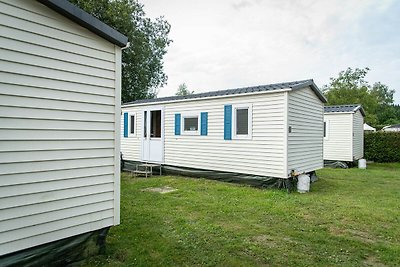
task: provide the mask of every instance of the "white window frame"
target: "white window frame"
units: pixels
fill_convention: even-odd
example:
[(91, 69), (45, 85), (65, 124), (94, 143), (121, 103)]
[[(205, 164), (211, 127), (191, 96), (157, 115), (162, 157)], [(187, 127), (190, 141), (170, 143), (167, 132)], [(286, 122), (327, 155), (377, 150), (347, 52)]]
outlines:
[[(329, 140), (329, 131), (330, 133), (329, 128), (329, 120), (324, 120), (324, 124), (327, 125), (322, 127), (325, 127), (325, 136), (323, 136), (324, 141), (325, 140)], [(324, 132), (324, 129), (323, 130)]]
[[(128, 137), (136, 137), (137, 135), (137, 116), (136, 112), (128, 112)], [(131, 116), (134, 116), (134, 133), (131, 133)]]
[[(200, 119), (200, 113), (198, 112), (192, 112), (188, 113), (181, 113), (181, 134), (184, 135), (200, 135), (200, 128), (201, 124)], [(185, 124), (185, 118), (194, 118), (197, 117), (198, 121), (198, 126), (197, 131), (185, 131), (184, 122)]]
[[(252, 139), (252, 104), (235, 104), (237, 105), (232, 105), (232, 129), (233, 133), (232, 135), (232, 139), (246, 139), (244, 140)], [(243, 109), (246, 108), (248, 109), (248, 134), (246, 135), (240, 135), (236, 134), (237, 118), (237, 109)]]

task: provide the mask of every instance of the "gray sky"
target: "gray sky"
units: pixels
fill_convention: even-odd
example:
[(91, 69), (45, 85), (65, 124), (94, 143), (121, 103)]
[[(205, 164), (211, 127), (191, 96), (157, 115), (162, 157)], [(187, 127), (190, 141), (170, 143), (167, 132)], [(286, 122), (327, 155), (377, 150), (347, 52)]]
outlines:
[(173, 41), (165, 58), (165, 71), (168, 76), (168, 84), (159, 90), (159, 96), (174, 95), (180, 83), (186, 83), (189, 89), (199, 92), (313, 78), (317, 85), (321, 87), (329, 82), (329, 77), (337, 77), (338, 73), (348, 67), (371, 68), (366, 79), (371, 83), (379, 81), (396, 90), (395, 102), (400, 104), (400, 1), (390, 0), (345, 0), (341, 1), (325, 0), (316, 1), (306, 0), (302, 1), (290, 0), (204, 0), (199, 1), (177, 0), (142, 0), (147, 16), (152, 18), (163, 16), (171, 25), (170, 37)]

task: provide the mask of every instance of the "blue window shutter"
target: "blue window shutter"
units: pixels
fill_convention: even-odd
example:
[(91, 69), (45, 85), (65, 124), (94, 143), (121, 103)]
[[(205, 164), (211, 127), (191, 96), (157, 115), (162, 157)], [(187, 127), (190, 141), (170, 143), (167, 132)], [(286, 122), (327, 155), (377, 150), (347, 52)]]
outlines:
[(224, 139), (227, 140), (231, 140), (232, 138), (232, 105), (225, 105), (224, 108)]
[(128, 114), (126, 111), (124, 114), (124, 137), (128, 137)]
[(207, 135), (208, 133), (208, 112), (201, 112), (201, 135)]
[(176, 113), (175, 116), (175, 135), (180, 135), (181, 133), (181, 115), (180, 113)]

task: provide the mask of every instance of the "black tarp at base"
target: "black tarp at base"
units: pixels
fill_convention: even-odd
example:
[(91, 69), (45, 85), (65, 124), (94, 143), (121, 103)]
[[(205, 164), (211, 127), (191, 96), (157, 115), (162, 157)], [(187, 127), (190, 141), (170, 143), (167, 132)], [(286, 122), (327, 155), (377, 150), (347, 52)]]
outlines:
[(90, 256), (96, 255), (105, 252), (105, 240), (108, 233), (109, 227), (107, 227), (102, 229), (67, 238), (41, 245), (30, 248), (20, 251), (5, 255), (0, 257), (0, 267), (18, 267), (22, 266), (27, 267), (34, 267), (39, 266), (43, 267), (50, 266), (79, 266), (79, 262)]
[[(211, 170), (205, 170), (193, 168), (181, 167), (166, 165), (162, 165), (162, 173), (168, 175), (174, 175), (187, 176), (197, 178), (204, 178), (226, 182), (244, 184), (260, 188), (269, 188), (284, 189), (290, 191), (294, 190), (296, 188), (297, 182), (296, 178), (288, 178), (286, 179), (266, 176), (252, 175), (239, 173), (227, 172)], [(142, 162), (133, 161), (129, 161), (123, 160), (124, 171), (132, 171), (136, 169), (136, 165), (144, 163)], [(153, 167), (154, 173), (159, 173), (159, 167)]]

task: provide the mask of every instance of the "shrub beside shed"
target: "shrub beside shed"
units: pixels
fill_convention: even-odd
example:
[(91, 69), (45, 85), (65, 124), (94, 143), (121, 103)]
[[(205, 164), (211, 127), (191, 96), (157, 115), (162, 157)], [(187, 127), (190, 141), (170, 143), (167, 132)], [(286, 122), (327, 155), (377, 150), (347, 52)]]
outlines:
[[(70, 250), (79, 235), (105, 229), (120, 222), (119, 212), (120, 104), (121, 48), (127, 44), (127, 38), (118, 32), (66, 1), (43, 0), (39, 1), (0, 0), (0, 150), (0, 257), (0, 265), (16, 264), (20, 252), (38, 265), (43, 254), (39, 256), (25, 251), (39, 245), (42, 252), (46, 250), (45, 244), (72, 238), (66, 245)], [(46, 258), (54, 253), (55, 257), (62, 257), (58, 248), (46, 254)], [(55, 264), (64, 265), (61, 258), (53, 259)]]

